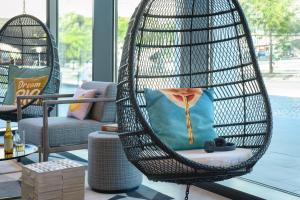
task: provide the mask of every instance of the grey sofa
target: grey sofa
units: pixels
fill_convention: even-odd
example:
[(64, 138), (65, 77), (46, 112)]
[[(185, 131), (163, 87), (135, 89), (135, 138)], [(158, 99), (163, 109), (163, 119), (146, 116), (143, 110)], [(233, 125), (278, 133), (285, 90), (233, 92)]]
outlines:
[[(73, 99), (65, 99), (67, 97), (72, 97), (74, 94), (60, 94), (36, 96), (25, 96), (17, 97), (18, 104), (21, 99), (39, 98), (43, 100), (44, 116), (43, 118), (30, 118), (22, 119), (21, 108), (18, 112), (18, 116), (19, 122), (18, 126), (19, 130), (25, 130), (26, 139), (26, 143), (36, 144), (39, 148), (39, 160), (47, 161), (50, 153), (74, 150), (87, 148), (88, 138), (89, 133), (99, 130), (102, 124), (114, 123), (116, 119), (116, 107), (115, 103), (116, 91), (116, 84), (109, 82), (87, 82), (80, 86), (84, 89), (96, 89), (97, 93), (95, 98), (75, 100)], [(49, 107), (59, 104), (81, 103), (85, 103), (88, 102), (92, 102), (93, 104), (90, 112), (88, 116), (84, 121), (69, 117), (49, 117), (48, 114)], [(64, 97), (64, 99), (58, 99), (62, 97)]]

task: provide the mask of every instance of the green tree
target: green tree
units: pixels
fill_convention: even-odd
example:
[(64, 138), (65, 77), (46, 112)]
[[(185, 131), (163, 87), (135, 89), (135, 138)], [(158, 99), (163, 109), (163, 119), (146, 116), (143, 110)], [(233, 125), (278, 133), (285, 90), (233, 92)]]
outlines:
[[(295, 14), (294, 6), (294, 0), (239, 0), (244, 10), (250, 26), (252, 29), (252, 31), (260, 31), (264, 34), (268, 35), (269, 39), (270, 50), (269, 63), (269, 72), (273, 74), (273, 39), (274, 35), (279, 35), (288, 36), (288, 34), (296, 32), (298, 28), (297, 23), (297, 18)], [(279, 39), (279, 42), (284, 42), (284, 39)], [(287, 45), (281, 45), (285, 47)]]
[(74, 13), (68, 13), (60, 18), (59, 28), (60, 40), (60, 46), (63, 50), (64, 55), (62, 56), (65, 62), (77, 60), (80, 66), (84, 63), (90, 61), (92, 58), (92, 19), (89, 17), (85, 17), (81, 15)]
[(118, 43), (122, 43), (124, 39), (127, 32), (128, 27), (129, 19), (128, 17), (118, 17)]

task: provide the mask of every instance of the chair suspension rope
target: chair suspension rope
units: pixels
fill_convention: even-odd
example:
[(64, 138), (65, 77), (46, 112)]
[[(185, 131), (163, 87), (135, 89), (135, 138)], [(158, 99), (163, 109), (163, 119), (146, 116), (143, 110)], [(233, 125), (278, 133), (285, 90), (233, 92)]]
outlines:
[(26, 14), (26, 0), (23, 0), (23, 14)]
[(188, 200), (189, 193), (190, 185), (189, 183), (186, 188), (185, 200)]

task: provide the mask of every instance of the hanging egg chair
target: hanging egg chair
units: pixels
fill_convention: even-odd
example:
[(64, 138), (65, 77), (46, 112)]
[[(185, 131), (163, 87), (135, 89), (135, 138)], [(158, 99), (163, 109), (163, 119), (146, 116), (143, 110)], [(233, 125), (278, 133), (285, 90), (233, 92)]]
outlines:
[[(118, 124), (122, 143), (128, 159), (152, 181), (162, 181), (189, 185), (200, 182), (215, 182), (249, 173), (257, 161), (261, 158), (268, 148), (271, 137), (272, 121), (270, 105), (268, 97), (259, 68), (248, 25), (242, 10), (237, 0), (142, 0), (131, 19), (125, 41), (119, 70), (117, 99), (118, 113)], [(167, 144), (163, 143), (151, 127), (146, 107), (145, 88), (155, 89), (170, 88), (198, 88), (211, 89), (215, 92), (213, 97), (214, 113), (214, 128), (218, 135), (235, 144), (239, 148), (251, 150), (251, 158), (230, 166), (214, 166), (197, 162), (175, 151)]]
[[(12, 81), (16, 78), (12, 73), (18, 74), (25, 78), (37, 77), (39, 73), (47, 77), (47, 80), (45, 84), (38, 94), (53, 94), (59, 92), (60, 80), (60, 72), (57, 48), (54, 38), (44, 23), (35, 17), (27, 14), (21, 14), (7, 21), (0, 30), (0, 82), (0, 119), (17, 121), (17, 108), (15, 102), (7, 103), (9, 94), (14, 92), (15, 88), (10, 86)], [(42, 108), (41, 101), (31, 100), (27, 100), (22, 107), (23, 118), (42, 116), (43, 112)], [(21, 95), (33, 95), (25, 92), (25, 93)]]

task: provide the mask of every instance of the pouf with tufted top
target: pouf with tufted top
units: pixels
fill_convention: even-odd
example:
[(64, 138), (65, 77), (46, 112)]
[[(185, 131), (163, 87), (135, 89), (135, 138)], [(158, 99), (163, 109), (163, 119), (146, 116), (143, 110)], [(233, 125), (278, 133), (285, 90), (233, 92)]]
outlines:
[(135, 189), (139, 187), (142, 181), (142, 173), (133, 166), (127, 159), (122, 147), (122, 145), (118, 136), (116, 133), (104, 132), (94, 132), (89, 134), (88, 139), (88, 181), (89, 185), (93, 190), (101, 192), (110, 193), (118, 193), (126, 191)]

